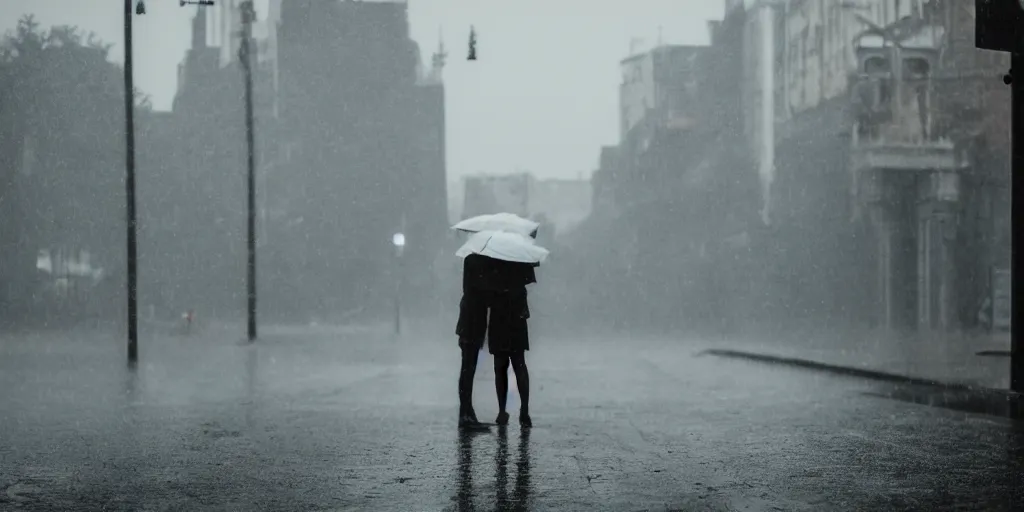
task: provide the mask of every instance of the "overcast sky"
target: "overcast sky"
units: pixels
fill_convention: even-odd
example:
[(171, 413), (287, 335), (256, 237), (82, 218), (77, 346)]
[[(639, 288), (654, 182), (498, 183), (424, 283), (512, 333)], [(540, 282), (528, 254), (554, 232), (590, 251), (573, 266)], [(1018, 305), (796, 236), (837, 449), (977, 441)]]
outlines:
[[(412, 37), (418, 41), (426, 57), (437, 47), (440, 30), (451, 55), (446, 69), (449, 177), (453, 179), (480, 172), (498, 174), (529, 169), (539, 177), (572, 177), (589, 174), (596, 166), (600, 145), (615, 143), (618, 136), (618, 62), (629, 53), (630, 39), (642, 38), (651, 46), (661, 38), (664, 43), (697, 44), (707, 43), (707, 20), (721, 18), (725, 0), (408, 0)], [(147, 15), (136, 18), (135, 47), (136, 85), (151, 96), (157, 109), (169, 109), (176, 88), (176, 68), (189, 44), (189, 22), (195, 7), (180, 8), (177, 0), (147, 0)], [(23, 14), (34, 13), (43, 26), (74, 24), (114, 44), (113, 58), (122, 61), (122, 0), (0, 0), (0, 28), (7, 32)], [(477, 26), (479, 62), (465, 61), (469, 25)]]

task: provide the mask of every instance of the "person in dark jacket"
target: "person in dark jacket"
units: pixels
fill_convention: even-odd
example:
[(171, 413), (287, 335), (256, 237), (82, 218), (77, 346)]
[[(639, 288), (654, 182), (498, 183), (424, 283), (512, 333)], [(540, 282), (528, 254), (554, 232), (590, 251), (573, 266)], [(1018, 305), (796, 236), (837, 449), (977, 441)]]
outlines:
[(530, 317), (526, 286), (536, 282), (535, 264), (514, 263), (474, 254), (464, 259), (463, 295), (460, 305), (460, 313), (456, 330), (462, 355), (459, 389), (460, 407), (459, 426), (479, 426), (472, 403), (472, 390), (479, 352), (486, 339), (490, 353), (494, 356), (499, 413), (496, 423), (506, 425), (510, 417), (506, 411), (509, 365), (515, 373), (521, 399), (520, 424), (525, 427), (533, 426), (528, 410), (529, 394), (529, 377), (524, 354), (529, 348), (527, 321)]

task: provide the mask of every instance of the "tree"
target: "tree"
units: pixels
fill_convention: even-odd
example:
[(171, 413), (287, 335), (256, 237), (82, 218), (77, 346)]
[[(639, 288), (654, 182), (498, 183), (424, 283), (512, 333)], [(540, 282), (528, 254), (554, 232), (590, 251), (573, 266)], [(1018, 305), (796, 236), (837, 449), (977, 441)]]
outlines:
[[(39, 249), (61, 249), (71, 252), (85, 250), (92, 254), (94, 262), (112, 271), (123, 263), (124, 202), (123, 89), (121, 68), (109, 61), (110, 45), (74, 27), (60, 26), (44, 31), (32, 16), (25, 16), (0, 44), (0, 216), (13, 220), (0, 229), (0, 283), (9, 293), (0, 296), (7, 306), (27, 300), (33, 291), (31, 279)], [(144, 111), (148, 103), (144, 95), (136, 92), (137, 101)]]

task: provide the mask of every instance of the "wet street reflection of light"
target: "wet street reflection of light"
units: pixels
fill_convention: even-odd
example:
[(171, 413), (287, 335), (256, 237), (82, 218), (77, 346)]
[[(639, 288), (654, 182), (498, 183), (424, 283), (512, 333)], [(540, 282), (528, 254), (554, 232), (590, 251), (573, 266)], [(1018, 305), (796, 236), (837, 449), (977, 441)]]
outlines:
[[(532, 405), (540, 427), (527, 431), (515, 424), (459, 433), (453, 415), (458, 403), (452, 386), (459, 362), (440, 341), (392, 340), (386, 325), (377, 337), (346, 338), (329, 333), (265, 339), (255, 345), (238, 345), (235, 331), (214, 337), (158, 338), (145, 345), (136, 369), (125, 368), (121, 347), (102, 338), (59, 341), (0, 339), (0, 461), (0, 510), (6, 493), (32, 502), (36, 510), (178, 510), (666, 510), (950, 510), (1020, 510), (1024, 436), (1018, 424), (982, 408), (965, 408), (962, 394), (820, 375), (729, 360), (692, 357), (693, 352), (653, 342), (628, 346), (562, 341), (539, 348), (531, 364), (539, 383)], [(497, 413), (493, 396), (483, 384), (477, 401), (482, 418)]]
[(1024, 408), (1021, 397), (1010, 393), (991, 390), (982, 390), (894, 384), (880, 386), (876, 391), (865, 394), (901, 401), (970, 413), (987, 415), (1018, 420), (1024, 418)]
[(458, 506), (458, 510), (468, 512), (474, 510), (473, 503), (473, 481), (472, 476), (473, 470), (472, 457), (473, 445), (472, 447), (473, 438), (481, 434), (469, 429), (459, 431), (457, 451), (456, 501)]
[[(461, 430), (458, 437), (456, 472), (456, 495), (454, 500), (457, 505), (457, 510), (464, 511), (480, 510), (519, 511), (529, 510), (531, 491), (530, 429), (520, 430), (514, 458), (510, 456), (508, 427), (499, 427), (495, 430)], [(492, 440), (497, 442), (494, 449), (494, 480), (493, 485), (495, 492), (493, 505), (486, 502), (486, 497), (480, 490), (492, 487), (492, 482), (474, 481), (474, 452), (480, 449), (486, 450)], [(509, 482), (510, 458), (514, 467), (514, 480), (511, 491)]]
[[(509, 510), (524, 511), (528, 509), (531, 488), (530, 441), (530, 429), (522, 429), (519, 437), (515, 485), (511, 501), (499, 501), (498, 505), (500, 510)], [(500, 442), (507, 446), (506, 429), (502, 429), (499, 435)], [(503, 469), (507, 466), (504, 464), (498, 467)]]

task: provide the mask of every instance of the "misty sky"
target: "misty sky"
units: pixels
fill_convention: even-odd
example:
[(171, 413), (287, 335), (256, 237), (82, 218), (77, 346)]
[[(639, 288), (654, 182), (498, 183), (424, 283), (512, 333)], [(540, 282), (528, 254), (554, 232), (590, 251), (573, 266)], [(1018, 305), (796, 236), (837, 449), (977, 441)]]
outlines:
[[(412, 37), (419, 42), (427, 60), (436, 47), (441, 29), (450, 55), (446, 70), (449, 178), (482, 172), (500, 174), (517, 170), (531, 170), (539, 177), (575, 177), (595, 169), (600, 145), (614, 143), (618, 136), (618, 61), (629, 53), (630, 39), (642, 38), (652, 46), (661, 34), (664, 43), (695, 44), (707, 43), (707, 20), (721, 18), (724, 0), (409, 0)], [(136, 18), (135, 47), (136, 85), (151, 96), (157, 109), (169, 109), (176, 88), (176, 68), (189, 44), (189, 22), (195, 7), (179, 8), (177, 0), (147, 0), (147, 15)], [(74, 24), (114, 44), (113, 58), (122, 60), (122, 0), (0, 0), (0, 30), (9, 31), (23, 14), (34, 13), (43, 26)], [(479, 62), (465, 61), (469, 25), (477, 26)]]

